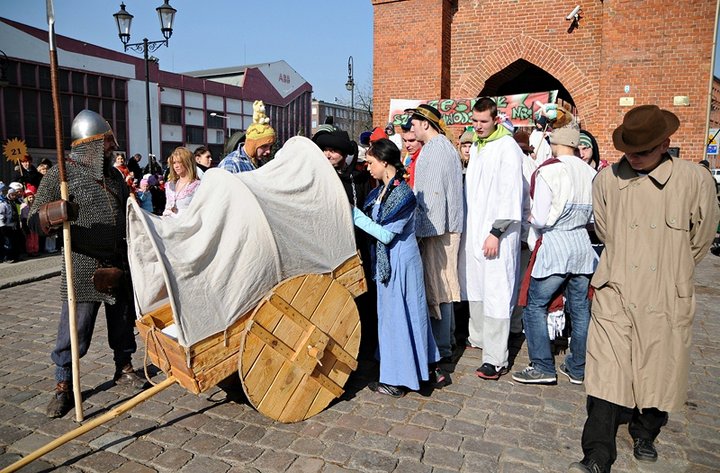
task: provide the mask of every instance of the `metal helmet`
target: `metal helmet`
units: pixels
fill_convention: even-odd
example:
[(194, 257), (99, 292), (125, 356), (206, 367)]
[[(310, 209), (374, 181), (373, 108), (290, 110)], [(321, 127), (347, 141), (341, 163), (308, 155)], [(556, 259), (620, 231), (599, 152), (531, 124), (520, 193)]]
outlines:
[(87, 109), (79, 112), (73, 121), (71, 128), (71, 139), (74, 145), (79, 140), (98, 139), (109, 133), (114, 135), (112, 129), (107, 121), (102, 116), (95, 112)]

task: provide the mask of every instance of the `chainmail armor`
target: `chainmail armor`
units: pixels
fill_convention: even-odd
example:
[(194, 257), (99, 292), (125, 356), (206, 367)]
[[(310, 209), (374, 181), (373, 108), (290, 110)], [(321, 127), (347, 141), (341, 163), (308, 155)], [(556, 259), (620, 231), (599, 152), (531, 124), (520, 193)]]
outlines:
[[(125, 207), (129, 192), (120, 172), (111, 167), (103, 172), (103, 139), (80, 144), (72, 148), (70, 158), (66, 162), (66, 171), (70, 198), (80, 206), (77, 221), (71, 222), (72, 254), (76, 302), (100, 302), (115, 303), (115, 298), (95, 290), (92, 280), (95, 270), (104, 264), (112, 265), (127, 270), (127, 250), (125, 242), (126, 228)], [(42, 180), (29, 216), (35, 214), (41, 205), (60, 199), (60, 180), (57, 166), (52, 166)], [(67, 298), (66, 273), (64, 263), (62, 269), (62, 297)]]

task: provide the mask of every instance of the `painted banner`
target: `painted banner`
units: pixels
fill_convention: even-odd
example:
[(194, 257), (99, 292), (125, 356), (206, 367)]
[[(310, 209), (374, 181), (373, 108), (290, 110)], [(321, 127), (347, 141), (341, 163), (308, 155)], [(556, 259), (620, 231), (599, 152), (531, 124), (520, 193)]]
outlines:
[[(447, 125), (455, 125), (464, 126), (471, 125), (471, 114), (476, 98), (466, 99), (416, 100), (412, 99), (391, 99), (390, 104), (389, 122), (398, 127), (407, 121), (408, 116), (404, 111), (405, 109), (414, 108), (423, 103), (428, 104), (438, 109), (442, 115)], [(546, 103), (552, 103), (556, 101), (558, 90), (552, 91), (520, 94), (492, 97), (498, 105), (498, 112), (510, 118), (514, 126), (530, 126), (534, 124), (535, 114), (539, 107), (535, 102)]]

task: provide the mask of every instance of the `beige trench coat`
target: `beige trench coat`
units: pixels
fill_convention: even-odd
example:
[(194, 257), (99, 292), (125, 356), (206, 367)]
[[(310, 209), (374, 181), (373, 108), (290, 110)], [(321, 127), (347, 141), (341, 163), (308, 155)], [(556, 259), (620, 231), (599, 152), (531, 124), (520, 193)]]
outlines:
[(606, 246), (591, 284), (596, 290), (592, 305), (592, 316), (588, 334), (585, 383), (587, 394), (624, 406), (641, 408), (655, 407), (665, 412), (680, 409), (686, 400), (692, 325), (695, 311), (694, 267), (708, 253), (720, 215), (715, 194), (715, 183), (709, 173), (698, 164), (668, 157), (648, 175), (638, 175), (625, 159), (600, 172), (593, 183), (593, 203), (596, 233)]

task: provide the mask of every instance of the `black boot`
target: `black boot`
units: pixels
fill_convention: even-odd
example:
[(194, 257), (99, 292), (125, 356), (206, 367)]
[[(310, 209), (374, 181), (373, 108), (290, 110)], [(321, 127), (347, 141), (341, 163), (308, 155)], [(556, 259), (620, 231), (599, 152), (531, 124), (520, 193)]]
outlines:
[(116, 367), (116, 371), (112, 380), (119, 386), (127, 386), (139, 390), (145, 389), (146, 380), (137, 374), (130, 363), (129, 363), (121, 367)]
[(49, 418), (57, 418), (62, 417), (70, 411), (74, 404), (73, 393), (69, 382), (59, 382), (56, 386), (53, 396), (47, 407), (46, 414)]

